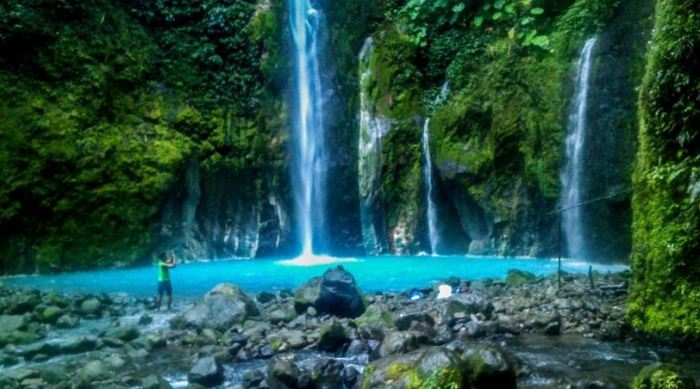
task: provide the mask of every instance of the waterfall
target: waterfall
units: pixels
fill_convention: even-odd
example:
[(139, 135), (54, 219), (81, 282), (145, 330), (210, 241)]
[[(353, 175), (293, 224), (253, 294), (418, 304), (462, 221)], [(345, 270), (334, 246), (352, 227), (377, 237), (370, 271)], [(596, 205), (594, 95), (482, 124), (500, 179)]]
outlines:
[[(592, 63), (592, 54), (597, 38), (591, 38), (585, 42), (577, 66), (577, 79), (575, 89), (575, 98), (573, 102), (567, 125), (566, 152), (567, 163), (561, 175), (562, 188), (561, 207), (566, 208), (579, 204), (583, 201), (582, 192), (583, 154), (586, 125), (586, 116), (588, 105), (588, 96)], [(568, 256), (572, 258), (584, 259), (586, 255), (586, 246), (582, 216), (580, 207), (574, 207), (562, 212), (563, 227), (568, 247)]]
[(371, 97), (371, 88), (373, 80), (373, 70), (370, 65), (370, 60), (373, 50), (373, 41), (370, 37), (365, 40), (359, 55), (360, 110), (358, 157), (358, 179), (360, 199), (360, 212), (362, 227), (363, 245), (367, 254), (379, 254), (385, 252), (387, 247), (381, 195), (381, 145), (382, 137), (390, 130), (390, 121), (383, 117), (375, 117), (374, 107)]
[(323, 100), (319, 61), (320, 31), (322, 24), (322, 13), (313, 7), (310, 0), (289, 0), (291, 29), (295, 51), (295, 73), (296, 105), (294, 114), (295, 160), (296, 165), (295, 188), (295, 200), (302, 250), (302, 257), (311, 257), (314, 253), (314, 249), (323, 244), (321, 236), (325, 228), (325, 169), (327, 163), (323, 146), (324, 138)]
[[(423, 128), (422, 142), (424, 157), (424, 180), (426, 184), (427, 213), (428, 229), (431, 252), (434, 255), (439, 254), (440, 239), (437, 227), (437, 210), (434, 198), (433, 189), (434, 185), (433, 180), (433, 176), (432, 163), (430, 151), (430, 118), (425, 120)], [(436, 106), (442, 102), (446, 97), (449, 90), (448, 83), (445, 82), (435, 100), (433, 105)]]

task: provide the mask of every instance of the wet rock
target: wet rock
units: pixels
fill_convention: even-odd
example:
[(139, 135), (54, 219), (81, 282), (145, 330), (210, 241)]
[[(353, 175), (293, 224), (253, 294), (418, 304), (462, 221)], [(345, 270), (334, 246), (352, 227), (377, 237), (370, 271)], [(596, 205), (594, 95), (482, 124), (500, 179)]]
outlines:
[(331, 320), (331, 321), (323, 324), (320, 329), (320, 334), (318, 344), (319, 350), (333, 352), (339, 350), (349, 339), (344, 326), (336, 320)]
[(312, 378), (315, 388), (320, 389), (328, 389), (343, 388), (343, 375), (344, 365), (340, 362), (334, 359), (326, 358), (322, 358), (314, 365), (313, 369)]
[(12, 314), (22, 314), (33, 311), (36, 306), (41, 303), (40, 295), (38, 291), (34, 290), (19, 290), (12, 297), (9, 302), (7, 311)]
[(267, 376), (266, 381), (271, 389), (281, 389), (294, 388), (298, 387), (298, 383), (300, 375), (300, 371), (296, 365), (289, 359), (277, 358), (273, 358), (269, 363), (267, 369)]
[(275, 353), (274, 349), (269, 345), (264, 345), (266, 346), (261, 347), (259, 351), (260, 353), (260, 357), (263, 358), (267, 359), (272, 357), (276, 354)]
[(428, 344), (431, 340), (424, 334), (413, 331), (392, 331), (385, 336), (380, 348), (380, 355), (384, 357), (393, 354), (404, 353), (415, 350), (422, 344)]
[(386, 387), (405, 388), (409, 387), (462, 388), (468, 388), (469, 384), (466, 380), (467, 373), (464, 369), (460, 356), (455, 352), (443, 347), (430, 347), (404, 354), (389, 357), (373, 362), (365, 368), (361, 387)]
[(396, 319), (394, 314), (386, 307), (378, 304), (375, 304), (368, 306), (364, 314), (354, 320), (358, 326), (369, 326), (388, 329), (395, 326)]
[(461, 313), (467, 316), (471, 315), (475, 315), (480, 313), (484, 315), (486, 319), (490, 318), (494, 310), (494, 305), (483, 297), (475, 293), (469, 293), (467, 294), (456, 294), (446, 299), (444, 305), (444, 316), (454, 316), (457, 314)]
[(21, 330), (25, 328), (27, 324), (27, 321), (25, 317), (21, 315), (0, 315), (0, 332), (5, 333), (3, 332), (8, 332)]
[(259, 370), (247, 371), (249, 372), (244, 373), (243, 378), (243, 388), (256, 388), (260, 386), (264, 382), (266, 378), (265, 374)]
[(613, 341), (624, 340), (625, 336), (625, 330), (623, 325), (618, 321), (606, 321), (602, 323), (602, 324), (598, 332), (598, 337), (602, 340), (609, 341)]
[(353, 366), (346, 366), (343, 370), (342, 376), (343, 382), (345, 388), (353, 388), (358, 387), (359, 382), (361, 378), (361, 373)]
[(300, 286), (294, 293), (294, 307), (297, 313), (301, 314), (306, 312), (309, 307), (313, 307), (320, 294), (321, 277), (314, 277)]
[(259, 302), (263, 304), (267, 303), (276, 299), (275, 295), (269, 292), (260, 292), (256, 297), (256, 298)]
[(172, 387), (166, 380), (159, 376), (151, 375), (141, 380), (141, 385), (142, 389), (171, 389)]
[(139, 319), (138, 323), (139, 325), (144, 326), (151, 324), (153, 321), (153, 317), (147, 314), (143, 314)]
[(525, 271), (514, 269), (509, 269), (507, 275), (506, 280), (506, 284), (511, 285), (509, 286), (516, 287), (521, 286), (538, 278), (532, 273)]
[(413, 324), (417, 322), (424, 323), (431, 327), (435, 324), (434, 319), (429, 314), (422, 310), (414, 310), (410, 311), (401, 312), (397, 318), (395, 322), (396, 328), (402, 331), (408, 330), (411, 326)]
[(64, 314), (64, 310), (56, 306), (49, 306), (44, 308), (41, 314), (41, 318), (42, 322), (53, 324)]
[(107, 365), (101, 361), (98, 360), (89, 362), (77, 372), (77, 379), (81, 386), (86, 387), (95, 387), (99, 386), (98, 383), (108, 380), (112, 377), (112, 373)]
[(34, 333), (23, 331), (7, 331), (9, 332), (0, 331), (0, 347), (10, 344), (13, 345), (19, 345), (28, 344), (40, 338)]
[(219, 284), (205, 295), (203, 299), (192, 308), (171, 320), (171, 327), (175, 329), (195, 328), (199, 329), (206, 328), (210, 328), (225, 331), (235, 324), (241, 324), (248, 318), (252, 316), (258, 316), (260, 313), (256, 305), (239, 287), (232, 284)]
[(279, 351), (283, 344), (289, 345), (288, 346), (293, 349), (299, 349), (304, 347), (308, 343), (306, 340), (303, 332), (298, 330), (294, 330), (282, 329), (282, 330), (272, 333), (266, 337), (268, 342), (274, 349)]
[(290, 309), (285, 309), (279, 308), (281, 309), (276, 309), (269, 313), (268, 318), (269, 321), (274, 324), (282, 323), (286, 323), (291, 321), (295, 319), (297, 315), (295, 311)]
[(212, 356), (198, 359), (188, 373), (187, 378), (189, 383), (202, 385), (206, 387), (212, 387), (220, 384), (224, 381), (223, 369), (220, 363), (218, 363)]
[(116, 370), (120, 369), (126, 365), (126, 362), (123, 357), (118, 354), (110, 354), (104, 361), (108, 366), (114, 370)]
[(102, 303), (96, 298), (91, 298), (82, 302), (80, 306), (80, 312), (84, 315), (99, 315), (102, 308)]
[(344, 355), (353, 356), (370, 353), (369, 344), (365, 341), (360, 339), (356, 339), (351, 341), (346, 351)]
[(46, 383), (54, 386), (68, 381), (70, 378), (66, 371), (65, 367), (58, 365), (52, 365), (54, 366), (49, 366), (43, 369), (40, 376), (42, 380)]
[(140, 331), (134, 326), (122, 326), (124, 327), (119, 327), (113, 331), (109, 333), (109, 337), (121, 340), (123, 342), (128, 342), (134, 340), (140, 336)]
[(516, 373), (511, 361), (505, 353), (498, 348), (485, 346), (478, 346), (463, 352), (462, 357), (468, 367), (470, 384), (475, 388), (516, 388)]
[(80, 325), (80, 319), (77, 315), (69, 314), (65, 314), (57, 319), (56, 324), (55, 322), (56, 327), (66, 329), (75, 328)]
[(561, 326), (559, 321), (555, 321), (548, 324), (547, 325), (544, 329), (544, 334), (552, 336), (556, 336), (561, 334)]
[(97, 348), (99, 344), (98, 338), (91, 336), (77, 336), (79, 337), (70, 338), (61, 343), (60, 344), (60, 354), (73, 354), (80, 353), (93, 350)]

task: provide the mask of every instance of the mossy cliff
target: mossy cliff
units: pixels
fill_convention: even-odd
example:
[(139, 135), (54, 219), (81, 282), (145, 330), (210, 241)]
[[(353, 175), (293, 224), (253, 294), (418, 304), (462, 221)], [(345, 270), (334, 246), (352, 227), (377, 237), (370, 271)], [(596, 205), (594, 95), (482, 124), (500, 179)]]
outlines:
[[(260, 250), (282, 247), (284, 213), (270, 203), (288, 201), (278, 188), (286, 183), (283, 120), (276, 116), (274, 67), (267, 66), (266, 58), (273, 57), (275, 48), (264, 29), (275, 29), (276, 18), (265, 19), (263, 6), (251, 1), (227, 2), (199, 1), (167, 5), (163, 3), (65, 0), (60, 2), (38, 1), (7, 1), (0, 5), (0, 128), (2, 188), (0, 192), (0, 255), (3, 271), (42, 271), (132, 263), (147, 257), (160, 246), (178, 245), (183, 254), (206, 256), (251, 252), (250, 246)], [(276, 232), (263, 243), (257, 237), (246, 241), (246, 230), (260, 231), (257, 225), (277, 223)], [(241, 229), (226, 233), (227, 219)]]
[(700, 228), (700, 101), (700, 2), (659, 0), (656, 6), (656, 23), (640, 96), (640, 146), (634, 178), (633, 216), (633, 249), (632, 258), (633, 280), (629, 313), (634, 327), (660, 336), (684, 335), (694, 339), (700, 335)]
[[(552, 256), (557, 254), (557, 217), (549, 213), (559, 206), (567, 118), (571, 108), (576, 63), (584, 40), (596, 35), (599, 41), (591, 84), (590, 127), (587, 137), (585, 199), (609, 195), (629, 188), (636, 144), (636, 86), (640, 83), (653, 6), (651, 1), (611, 2), (580, 0), (564, 2), (434, 2), (410, 1), (394, 6), (372, 36), (372, 50), (360, 68), (360, 74), (369, 74), (360, 86), (370, 102), (363, 109), (380, 128), (381, 141), (374, 149), (381, 163), (381, 186), (376, 178), (373, 189), (360, 194), (374, 214), (368, 219), (382, 227), (386, 242), (369, 245), (395, 252), (416, 252), (427, 249), (426, 204), (422, 167), (421, 132), (426, 119), (430, 118), (430, 146), (435, 169), (438, 224), (443, 243), (440, 252)], [(630, 196), (624, 194), (585, 209), (588, 220), (595, 220), (584, 230), (597, 249), (589, 254), (592, 259), (625, 260), (629, 252)], [(450, 88), (446, 99), (436, 105), (436, 94), (445, 80)], [(360, 170), (360, 181), (376, 173), (371, 169)]]

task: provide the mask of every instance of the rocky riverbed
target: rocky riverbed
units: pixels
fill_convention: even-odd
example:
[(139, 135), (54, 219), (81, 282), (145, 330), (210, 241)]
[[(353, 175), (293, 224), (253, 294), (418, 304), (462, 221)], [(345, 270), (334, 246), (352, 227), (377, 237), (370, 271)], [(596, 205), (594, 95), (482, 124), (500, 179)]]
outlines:
[[(111, 388), (225, 387), (230, 388), (367, 388), (371, 387), (490, 388), (538, 387), (607, 388), (628, 387), (639, 373), (634, 385), (651, 388), (666, 381), (691, 389), (700, 375), (700, 355), (665, 346), (644, 345), (632, 335), (624, 315), (628, 273), (597, 274), (592, 277), (564, 275), (560, 289), (556, 277), (539, 277), (520, 271), (510, 271), (506, 280), (474, 281), (469, 292), (438, 299), (438, 284), (402, 293), (361, 293), (350, 273), (337, 267), (291, 291), (249, 295), (233, 284), (219, 284), (199, 300), (175, 302), (175, 312), (155, 312), (153, 299), (119, 294), (64, 294), (27, 289), (0, 288), (0, 387)], [(457, 288), (460, 279), (452, 278), (439, 283)]]

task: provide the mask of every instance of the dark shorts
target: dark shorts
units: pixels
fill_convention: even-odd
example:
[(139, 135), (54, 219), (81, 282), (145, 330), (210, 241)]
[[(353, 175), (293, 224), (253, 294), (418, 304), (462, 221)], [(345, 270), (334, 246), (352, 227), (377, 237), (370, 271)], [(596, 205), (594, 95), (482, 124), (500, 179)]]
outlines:
[(161, 295), (164, 293), (168, 295), (172, 295), (172, 289), (171, 282), (169, 281), (161, 281), (163, 282), (158, 282), (158, 294)]

